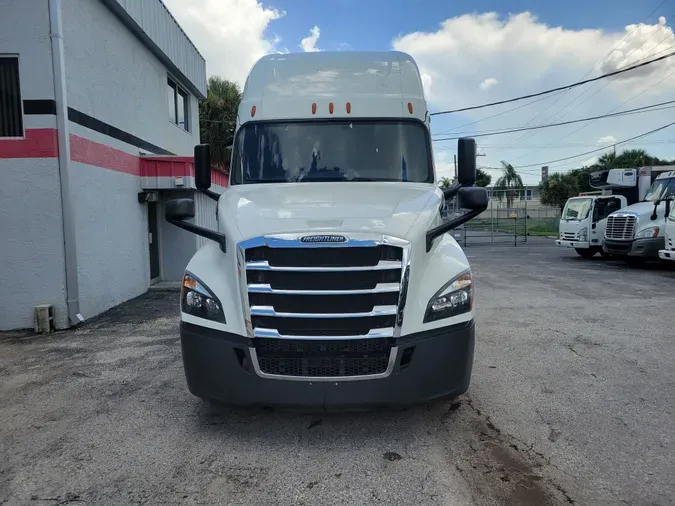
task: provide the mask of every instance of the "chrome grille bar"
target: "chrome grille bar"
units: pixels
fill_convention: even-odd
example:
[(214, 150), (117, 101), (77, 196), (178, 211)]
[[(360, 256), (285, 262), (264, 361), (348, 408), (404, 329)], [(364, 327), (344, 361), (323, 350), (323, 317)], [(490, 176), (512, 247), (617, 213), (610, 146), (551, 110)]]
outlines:
[(400, 288), (400, 283), (379, 283), (373, 289), (335, 290), (310, 290), (276, 289), (272, 288), (270, 284), (248, 284), (248, 293), (261, 293), (287, 295), (348, 295), (371, 294), (399, 292)]
[(389, 270), (394, 269), (402, 269), (402, 261), (393, 261), (381, 260), (377, 265), (371, 266), (356, 266), (346, 267), (332, 266), (326, 267), (320, 266), (302, 267), (280, 266), (270, 266), (268, 261), (256, 261), (246, 262), (246, 270), (279, 271), (306, 272), (334, 272), (357, 271)]
[[(326, 340), (326, 336), (291, 335), (281, 334), (277, 329), (255, 328), (254, 331), (254, 337), (265, 338), (289, 339), (308, 340)], [(385, 328), (383, 329), (371, 329), (367, 334), (363, 335), (330, 336), (330, 339), (366, 339), (389, 338), (393, 337), (393, 328)]]
[(381, 316), (391, 316), (397, 314), (397, 306), (375, 306), (372, 311), (368, 312), (340, 313), (320, 313), (278, 312), (271, 306), (251, 306), (251, 316), (290, 318), (305, 318), (318, 319), (341, 318), (363, 318)]

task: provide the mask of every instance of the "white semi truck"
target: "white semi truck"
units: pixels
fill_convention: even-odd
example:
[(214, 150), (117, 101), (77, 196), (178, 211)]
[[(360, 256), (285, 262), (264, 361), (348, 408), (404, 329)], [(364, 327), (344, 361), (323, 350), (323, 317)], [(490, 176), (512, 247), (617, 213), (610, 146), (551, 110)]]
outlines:
[(611, 253), (603, 247), (609, 216), (614, 212), (639, 202), (646, 197), (651, 185), (660, 174), (670, 171), (673, 167), (663, 166), (647, 167), (605, 170), (594, 172), (589, 175), (589, 185), (599, 191), (581, 194), (568, 200), (562, 212), (559, 227), (559, 238), (555, 241), (558, 246), (575, 249), (580, 256), (591, 259), (597, 252), (605, 256)]
[(665, 248), (665, 231), (666, 223), (675, 199), (675, 171), (672, 166), (659, 171), (651, 171), (646, 166), (640, 169), (640, 182), (645, 182), (640, 186), (646, 186), (649, 179), (653, 181), (640, 201), (623, 209), (616, 211), (608, 216), (603, 246), (604, 252), (623, 258), (627, 263), (636, 264), (641, 263), (646, 260), (659, 258), (659, 251)]
[[(176, 199), (166, 203), (165, 217), (172, 224), (210, 239), (187, 264), (182, 287), (180, 332), (184, 367), (189, 389), (194, 395), (231, 404), (300, 406), (323, 409), (412, 403), (461, 394), (468, 389), (472, 369), (475, 337), (474, 283), (467, 258), (449, 231), (485, 210), (489, 201), (485, 189), (475, 187), (476, 147), (474, 139), (458, 140), (458, 183), (444, 190), (437, 188), (433, 161), (429, 114), (417, 65), (409, 55), (399, 52), (323, 52), (265, 56), (255, 64), (247, 78), (237, 119), (228, 188), (221, 196), (210, 190), (210, 152), (207, 144), (195, 147), (195, 186), (217, 201), (217, 230), (203, 228), (189, 221), (196, 215), (193, 199)], [(447, 220), (441, 218), (444, 200), (456, 197), (462, 213)]]
[(659, 251), (659, 258), (665, 261), (675, 261), (675, 202), (671, 202), (670, 209), (665, 225), (664, 242), (664, 248)]

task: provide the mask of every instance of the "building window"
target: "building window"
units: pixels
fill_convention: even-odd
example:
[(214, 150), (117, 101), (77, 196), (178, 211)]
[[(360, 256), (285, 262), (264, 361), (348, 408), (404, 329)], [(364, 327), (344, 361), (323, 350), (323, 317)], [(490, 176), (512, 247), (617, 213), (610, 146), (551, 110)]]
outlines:
[(0, 137), (24, 137), (23, 127), (22, 106), (19, 79), (19, 72), (18, 57), (12, 57), (0, 56)]
[(526, 200), (532, 200), (532, 191), (531, 189), (527, 189), (526, 192)]
[(169, 77), (167, 83), (169, 113), (169, 117), (170, 121), (189, 132), (189, 95)]

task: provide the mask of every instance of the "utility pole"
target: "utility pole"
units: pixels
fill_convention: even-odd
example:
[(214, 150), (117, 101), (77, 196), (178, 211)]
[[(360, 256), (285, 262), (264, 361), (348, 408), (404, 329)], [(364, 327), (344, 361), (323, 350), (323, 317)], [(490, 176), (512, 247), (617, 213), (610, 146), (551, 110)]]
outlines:
[(454, 155), (454, 180), (456, 181), (458, 177), (457, 170), (457, 155)]

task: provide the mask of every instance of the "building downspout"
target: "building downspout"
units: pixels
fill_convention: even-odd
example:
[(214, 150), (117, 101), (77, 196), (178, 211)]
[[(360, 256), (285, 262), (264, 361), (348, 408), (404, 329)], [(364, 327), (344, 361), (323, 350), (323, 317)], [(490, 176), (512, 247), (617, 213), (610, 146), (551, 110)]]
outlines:
[(69, 185), (70, 149), (69, 137), (70, 138), (66, 88), (64, 49), (62, 33), (62, 17), (61, 0), (48, 0), (49, 6), (50, 30), (56, 111), (58, 146), (58, 158), (64, 243), (66, 294), (67, 311), (70, 325), (76, 325), (84, 321), (79, 309), (79, 297), (78, 274), (74, 219), (71, 203)]

